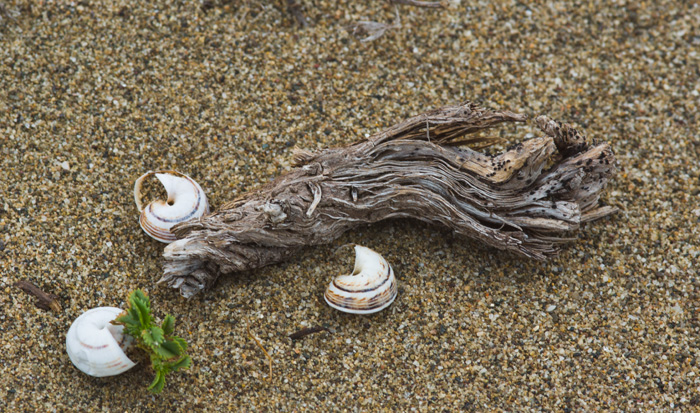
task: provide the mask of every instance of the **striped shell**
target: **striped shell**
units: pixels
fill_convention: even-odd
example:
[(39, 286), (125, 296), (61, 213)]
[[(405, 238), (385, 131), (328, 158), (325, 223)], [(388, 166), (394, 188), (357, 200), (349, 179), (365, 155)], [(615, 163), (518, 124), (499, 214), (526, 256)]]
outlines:
[(356, 244), (355, 249), (356, 256), (354, 269), (352, 275), (342, 275), (335, 278), (330, 284), (324, 295), (325, 301), (332, 307), (340, 311), (356, 314), (371, 314), (382, 310), (389, 306), (395, 299), (397, 295), (397, 282), (392, 268), (384, 258), (373, 250)]
[(124, 350), (131, 344), (132, 338), (123, 334), (123, 326), (113, 325), (109, 323), (122, 313), (121, 309), (113, 307), (98, 307), (85, 312), (76, 319), (70, 327), (66, 337), (66, 346), (67, 352), (73, 364), (81, 371), (91, 376), (102, 377), (116, 375), (126, 371), (136, 365), (125, 355)]
[[(139, 221), (142, 228), (148, 235), (157, 240), (166, 243), (170, 243), (178, 239), (169, 231), (174, 225), (194, 218), (198, 218), (209, 212), (209, 208), (206, 196), (200, 186), (188, 176), (175, 171), (149, 171), (136, 180), (134, 188), (134, 196), (136, 204), (141, 214)], [(155, 175), (163, 185), (169, 198), (165, 201), (159, 200), (151, 202), (144, 209), (141, 202), (141, 189), (143, 180), (151, 175)]]

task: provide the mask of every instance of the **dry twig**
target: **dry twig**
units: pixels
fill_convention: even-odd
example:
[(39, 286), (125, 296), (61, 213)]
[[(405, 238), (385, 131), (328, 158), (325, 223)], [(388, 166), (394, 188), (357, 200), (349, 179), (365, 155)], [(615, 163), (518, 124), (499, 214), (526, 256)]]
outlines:
[(442, 1), (430, 1), (408, 0), (389, 0), (393, 4), (397, 4), (408, 5), (417, 7), (430, 8), (444, 8), (445, 6)]
[[(348, 29), (352, 30), (353, 34), (363, 33), (369, 35), (360, 41), (367, 42), (375, 40), (386, 34), (389, 30), (401, 28), (401, 21), (398, 7), (395, 7), (395, 19), (391, 24), (371, 21), (361, 21), (348, 25)], [(451, 9), (459, 5), (460, 0), (423, 1), (417, 0), (389, 0), (389, 3), (396, 5), (405, 5), (424, 8), (445, 9)]]
[(393, 22), (389, 24), (370, 21), (361, 21), (349, 25), (348, 29), (352, 31), (352, 34), (366, 34), (367, 36), (360, 41), (365, 42), (369, 42), (377, 39), (383, 36), (388, 30), (397, 29), (401, 27), (401, 20), (397, 7), (395, 10), (395, 18)]
[(21, 289), (37, 298), (35, 305), (38, 308), (46, 310), (52, 310), (55, 312), (60, 312), (61, 308), (57, 295), (50, 294), (45, 292), (32, 283), (26, 280), (22, 280), (15, 283), (14, 286)]
[(296, 168), (261, 188), (223, 205), (214, 213), (181, 224), (171, 229), (180, 239), (165, 248), (164, 274), (160, 281), (178, 289), (186, 298), (212, 285), (220, 275), (250, 270), (285, 260), (304, 247), (329, 243), (351, 228), (391, 218), (412, 218), (447, 227), (457, 234), (473, 238), (487, 245), (538, 260), (555, 255), (581, 223), (611, 214), (615, 209), (598, 205), (599, 196), (615, 170), (613, 152), (607, 143), (591, 144), (573, 127), (539, 116), (535, 123), (546, 135), (516, 144), (500, 154), (490, 155), (455, 145), (482, 144), (495, 140), (475, 133), (505, 122), (526, 122), (525, 116), (506, 111), (494, 111), (469, 103), (448, 106), (413, 117), (354, 145), (312, 153), (299, 150), (295, 154)]
[(298, 2), (298, 0), (286, 0), (287, 7), (288, 11), (296, 20), (299, 25), (303, 27), (308, 27), (309, 24), (301, 9), (301, 5)]
[(252, 334), (249, 328), (249, 325), (246, 321), (246, 326), (247, 332), (250, 338), (253, 339), (263, 352), (267, 358), (268, 359), (269, 367), (269, 380), (272, 380), (272, 358), (266, 350), (262, 345), (258, 338)]
[(296, 332), (289, 335), (289, 337), (293, 340), (297, 340), (309, 335), (319, 332), (324, 331), (328, 331), (328, 329), (324, 327), (320, 326), (314, 326), (316, 327), (304, 328)]

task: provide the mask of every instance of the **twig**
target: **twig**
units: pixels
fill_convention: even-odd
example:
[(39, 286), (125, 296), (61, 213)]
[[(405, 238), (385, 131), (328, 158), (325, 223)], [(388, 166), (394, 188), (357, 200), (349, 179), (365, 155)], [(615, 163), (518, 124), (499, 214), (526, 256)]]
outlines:
[(57, 296), (45, 292), (32, 283), (26, 280), (22, 280), (15, 283), (14, 286), (21, 289), (37, 298), (35, 305), (38, 308), (46, 310), (52, 310), (55, 312), (61, 312), (61, 307)]
[(268, 359), (269, 365), (269, 380), (272, 380), (272, 363), (273, 359), (262, 345), (256, 336), (253, 335), (250, 330), (248, 322), (246, 320), (246, 324), (247, 332), (250, 338), (253, 339), (263, 352)]
[(293, 340), (297, 340), (309, 335), (322, 331), (330, 331), (326, 328), (321, 326), (314, 326), (316, 327), (304, 328), (296, 332), (289, 335), (289, 337)]
[(353, 34), (363, 33), (368, 35), (367, 37), (361, 40), (361, 42), (367, 42), (375, 40), (383, 36), (388, 30), (400, 28), (401, 26), (401, 21), (398, 8), (395, 8), (395, 19), (391, 24), (368, 21), (362, 21), (349, 25), (347, 29), (351, 29)]
[(430, 8), (446, 8), (442, 1), (435, 2), (429, 1), (407, 0), (389, 0), (393, 4), (397, 4), (408, 5), (417, 7)]
[[(398, 6), (395, 6), (396, 19), (391, 23), (382, 23), (371, 21), (361, 21), (349, 25), (347, 29), (351, 29), (353, 34), (362, 33), (368, 34), (368, 36), (360, 41), (367, 42), (375, 40), (383, 36), (391, 29), (397, 29), (401, 27), (401, 21), (399, 13)], [(444, 9), (452, 9), (456, 7), (460, 4), (460, 0), (423, 1), (415, 0), (389, 0), (389, 4), (400, 5), (406, 5), (425, 8)]]
[(303, 247), (330, 243), (352, 228), (392, 218), (411, 218), (445, 227), (460, 235), (476, 239), (482, 244), (534, 259), (544, 259), (556, 255), (582, 223), (613, 214), (615, 209), (599, 205), (599, 199), (608, 181), (615, 174), (615, 157), (608, 143), (592, 143), (572, 127), (541, 116), (534, 122), (545, 135), (515, 144), (502, 153), (491, 155), (454, 144), (483, 146), (500, 140), (478, 134), (501, 123), (526, 122), (526, 117), (512, 112), (489, 110), (468, 102), (461, 105), (443, 107), (406, 120), (363, 141), (344, 147), (313, 153), (299, 150), (294, 153), (295, 168), (263, 187), (222, 205), (217, 212), (175, 226), (172, 230), (179, 239), (165, 248), (164, 274), (160, 281), (179, 289), (183, 296), (188, 297), (213, 285), (221, 274), (248, 271), (288, 259)]
[(286, 0), (287, 6), (289, 13), (293, 15), (297, 22), (303, 27), (307, 27), (310, 25), (302, 12), (300, 4), (295, 0)]

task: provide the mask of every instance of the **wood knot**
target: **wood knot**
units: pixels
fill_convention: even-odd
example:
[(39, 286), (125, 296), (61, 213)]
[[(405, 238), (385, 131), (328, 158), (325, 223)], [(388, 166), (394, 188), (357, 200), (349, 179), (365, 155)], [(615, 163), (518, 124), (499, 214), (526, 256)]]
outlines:
[(538, 116), (535, 120), (537, 125), (544, 133), (553, 138), (558, 151), (565, 157), (570, 157), (576, 154), (584, 151), (588, 149), (588, 143), (584, 135), (577, 130), (570, 124), (564, 124), (553, 120), (545, 116)]
[(270, 202), (266, 202), (262, 207), (262, 211), (268, 218), (273, 224), (276, 224), (284, 221), (288, 216), (283, 212), (282, 206), (278, 204)]
[(320, 163), (316, 162), (317, 163), (308, 164), (306, 165), (301, 169), (305, 171), (306, 175), (312, 176), (321, 175), (323, 172), (323, 167)]
[(293, 148), (293, 166), (302, 166), (307, 164), (315, 158), (315, 154), (307, 150), (302, 149), (297, 147)]

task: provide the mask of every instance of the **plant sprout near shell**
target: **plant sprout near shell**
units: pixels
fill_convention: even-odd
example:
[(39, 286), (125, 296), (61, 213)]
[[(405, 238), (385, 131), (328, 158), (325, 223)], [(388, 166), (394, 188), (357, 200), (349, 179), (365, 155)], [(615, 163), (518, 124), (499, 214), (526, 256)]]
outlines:
[(396, 279), (392, 268), (386, 260), (378, 253), (366, 247), (355, 245), (355, 263), (353, 273), (349, 275), (342, 275), (333, 279), (324, 295), (325, 301), (332, 307), (340, 311), (355, 314), (370, 314), (378, 312), (386, 308), (393, 303), (398, 293)]
[[(170, 232), (170, 228), (177, 224), (202, 216), (209, 213), (209, 208), (206, 196), (200, 185), (187, 175), (171, 170), (151, 171), (144, 174), (135, 181), (134, 190), (134, 198), (140, 213), (139, 224), (148, 235), (157, 240), (166, 243), (171, 243), (177, 239), (175, 235)], [(164, 187), (167, 193), (167, 201), (156, 200), (143, 207), (141, 200), (141, 190), (144, 179), (154, 174)]]
[(78, 317), (72, 324), (66, 336), (66, 346), (67, 352), (72, 362), (78, 369), (87, 374), (96, 377), (106, 377), (120, 374), (137, 365), (125, 355), (125, 351), (131, 344), (133, 338), (123, 333), (124, 327), (109, 323), (122, 313), (121, 309), (113, 307), (99, 307), (87, 311)]

